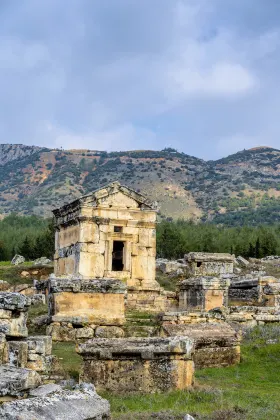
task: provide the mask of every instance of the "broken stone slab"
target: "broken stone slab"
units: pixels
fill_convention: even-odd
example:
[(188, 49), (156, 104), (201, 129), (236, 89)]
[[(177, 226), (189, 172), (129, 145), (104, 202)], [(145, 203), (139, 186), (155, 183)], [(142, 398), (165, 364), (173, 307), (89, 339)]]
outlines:
[(23, 311), (23, 312), (27, 311), (30, 305), (31, 305), (31, 301), (29, 297), (26, 296), (19, 293), (13, 292), (3, 292), (1, 293), (0, 294), (0, 309), (4, 309), (14, 311)]
[(145, 359), (149, 358), (152, 359), (161, 354), (179, 354), (184, 355), (188, 358), (191, 358), (193, 351), (193, 340), (175, 336), (177, 337), (167, 338), (159, 337), (141, 338), (135, 337), (112, 339), (100, 338), (96, 338), (80, 344), (77, 347), (77, 352), (82, 355), (86, 355), (88, 354), (95, 355), (99, 358), (110, 359), (114, 357), (118, 357), (120, 355), (127, 355), (128, 358), (130, 354), (137, 355), (141, 358)]
[(18, 254), (16, 254), (13, 258), (11, 262), (12, 265), (17, 265), (21, 264), (25, 262), (25, 258), (22, 256)]
[(36, 372), (32, 370), (23, 368), (17, 368), (12, 366), (6, 365), (2, 365), (0, 368), (0, 396), (17, 396), (21, 393), (37, 387), (41, 384), (41, 379), (40, 375)]
[(111, 326), (98, 326), (95, 330), (95, 336), (99, 338), (120, 338), (124, 337), (125, 334), (123, 329), (119, 327)]
[(47, 396), (52, 393), (57, 392), (61, 392), (63, 389), (60, 385), (52, 383), (48, 383), (50, 384), (46, 384), (39, 386), (40, 387), (34, 389), (29, 392), (29, 396), (36, 397), (43, 397)]
[(245, 268), (250, 265), (250, 262), (241, 256), (238, 256), (236, 259), (238, 263), (241, 267)]
[(215, 262), (219, 261), (224, 262), (228, 262), (232, 263), (234, 260), (234, 255), (227, 253), (217, 253), (197, 252), (191, 252), (187, 254), (185, 254), (184, 258), (186, 261), (211, 262)]
[(40, 257), (33, 261), (33, 265), (37, 266), (48, 265), (52, 263), (53, 262), (49, 259), (45, 257)]
[(110, 407), (109, 402), (98, 395), (93, 388), (88, 387), (87, 389), (79, 388), (81, 389), (72, 391), (68, 390), (57, 391), (45, 396), (40, 396), (33, 398), (19, 400), (3, 404), (0, 409), (0, 418), (4, 420), (28, 420), (32, 419), (41, 420), (51, 419), (68, 420), (110, 420)]
[(52, 293), (69, 292), (102, 293), (119, 293), (124, 294), (127, 288), (125, 283), (119, 280), (107, 278), (97, 279), (83, 279), (82, 281), (78, 278), (56, 278), (50, 275), (49, 286), (49, 292)]

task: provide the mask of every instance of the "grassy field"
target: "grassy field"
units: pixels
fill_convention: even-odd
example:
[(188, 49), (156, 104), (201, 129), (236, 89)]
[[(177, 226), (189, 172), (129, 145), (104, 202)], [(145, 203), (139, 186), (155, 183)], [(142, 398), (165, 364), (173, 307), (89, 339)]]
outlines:
[(280, 419), (280, 344), (264, 345), (247, 344), (242, 346), (242, 360), (240, 365), (234, 367), (205, 369), (196, 371), (196, 383), (194, 389), (190, 391), (179, 391), (166, 394), (155, 394), (131, 396), (113, 396), (109, 394), (103, 394), (110, 402), (114, 419), (129, 420), (157, 418), (154, 413), (160, 412), (160, 419), (182, 419), (186, 413), (193, 415), (195, 419), (236, 420), (247, 420), (266, 419), (273, 420)]
[[(194, 388), (189, 391), (179, 391), (161, 394), (115, 395), (108, 393), (100, 393), (110, 401), (113, 419), (126, 420), (146, 420), (150, 419), (173, 420), (183, 420), (185, 414), (192, 414), (196, 420), (254, 420), (259, 419), (280, 420), (280, 333), (280, 325), (270, 327), (264, 327), (256, 329), (247, 337), (242, 347), (242, 359), (239, 365), (226, 368), (216, 368), (197, 370), (195, 374), (196, 379)], [(60, 360), (66, 373), (77, 379), (81, 364), (81, 359), (75, 352), (75, 347), (73, 343), (55, 343), (53, 351)], [(277, 344), (266, 344), (268, 340), (275, 340)]]

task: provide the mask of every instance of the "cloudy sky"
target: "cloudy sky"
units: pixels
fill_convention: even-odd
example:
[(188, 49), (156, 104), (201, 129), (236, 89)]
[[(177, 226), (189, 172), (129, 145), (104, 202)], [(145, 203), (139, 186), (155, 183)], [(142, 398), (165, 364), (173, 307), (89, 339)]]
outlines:
[(280, 148), (280, 0), (0, 0), (0, 143), (19, 143), (52, 147), (97, 149), (102, 150), (160, 149), (168, 146), (205, 159), (215, 159), (245, 148), (264, 145)]

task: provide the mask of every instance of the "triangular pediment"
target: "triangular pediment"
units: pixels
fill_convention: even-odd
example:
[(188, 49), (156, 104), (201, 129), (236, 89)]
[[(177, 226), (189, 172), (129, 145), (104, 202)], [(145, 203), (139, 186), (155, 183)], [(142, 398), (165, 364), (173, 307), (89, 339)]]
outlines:
[(97, 190), (92, 193), (85, 196), (80, 199), (83, 204), (93, 205), (97, 207), (100, 206), (106, 206), (124, 208), (136, 208), (156, 210), (156, 206), (155, 203), (150, 202), (147, 198), (135, 191), (130, 188), (120, 184), (119, 182), (114, 182), (110, 184)]

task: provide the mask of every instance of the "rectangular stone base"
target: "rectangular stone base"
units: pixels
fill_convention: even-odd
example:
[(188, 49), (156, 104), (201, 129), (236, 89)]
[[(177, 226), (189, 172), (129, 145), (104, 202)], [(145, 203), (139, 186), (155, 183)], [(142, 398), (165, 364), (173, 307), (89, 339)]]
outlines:
[(90, 340), (84, 344), (80, 344), (77, 351), (83, 358), (83, 365), (81, 377), (82, 381), (94, 383), (98, 390), (106, 390), (115, 393), (126, 393), (141, 392), (145, 393), (154, 392), (164, 392), (177, 389), (186, 389), (192, 386), (193, 382), (194, 365), (192, 359), (193, 342), (191, 340), (177, 337), (170, 338), (138, 338), (116, 339), (112, 340), (100, 339)]

